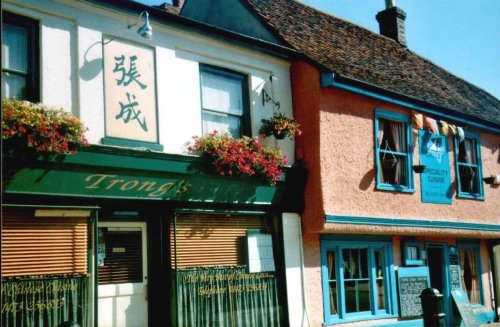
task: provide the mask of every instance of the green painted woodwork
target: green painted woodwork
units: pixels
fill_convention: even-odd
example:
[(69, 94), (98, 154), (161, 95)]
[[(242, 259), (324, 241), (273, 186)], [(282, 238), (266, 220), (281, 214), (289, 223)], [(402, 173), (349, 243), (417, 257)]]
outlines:
[(26, 162), (4, 162), (4, 192), (8, 194), (34, 194), (106, 198), (161, 200), (170, 200), (196, 202), (268, 205), (277, 205), (281, 202), (284, 192), (284, 183), (280, 182), (276, 187), (272, 187), (264, 180), (253, 178), (235, 178), (204, 174), (204, 162), (198, 157), (119, 149), (99, 146), (94, 146), (81, 150), (74, 155), (47, 158)]

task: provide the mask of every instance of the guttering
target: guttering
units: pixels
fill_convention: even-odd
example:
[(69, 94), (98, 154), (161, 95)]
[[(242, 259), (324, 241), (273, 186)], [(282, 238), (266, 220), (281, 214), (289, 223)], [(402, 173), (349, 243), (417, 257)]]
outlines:
[(342, 89), (372, 98), (408, 108), (449, 120), (451, 120), (466, 125), (475, 127), (493, 133), (500, 134), (500, 126), (492, 122), (470, 115), (461, 113), (445, 108), (396, 92), (366, 82), (343, 76), (334, 72), (329, 71), (321, 73), (321, 87), (332, 87)]
[(124, 0), (78, 0), (81, 2), (94, 4), (103, 7), (113, 8), (135, 14), (147, 10), (151, 18), (158, 24), (174, 26), (181, 26), (192, 30), (203, 35), (216, 36), (225, 41), (229, 41), (236, 44), (246, 46), (258, 51), (266, 53), (284, 59), (291, 59), (301, 57), (300, 53), (294, 49), (287, 46), (273, 43), (260, 39), (238, 33), (208, 24), (197, 21), (189, 18), (168, 12), (160, 8), (152, 6), (148, 6), (134, 1)]

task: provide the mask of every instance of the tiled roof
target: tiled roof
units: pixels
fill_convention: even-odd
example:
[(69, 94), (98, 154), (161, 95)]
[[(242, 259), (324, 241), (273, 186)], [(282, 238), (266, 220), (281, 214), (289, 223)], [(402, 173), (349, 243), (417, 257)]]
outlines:
[(490, 122), (496, 125), (500, 125), (500, 100), (481, 89), (452, 74), (390, 39), (356, 25), (293, 0), (246, 0), (255, 11), (289, 44), (325, 69), (349, 78), (361, 81), (456, 112), (467, 115), (471, 115)]

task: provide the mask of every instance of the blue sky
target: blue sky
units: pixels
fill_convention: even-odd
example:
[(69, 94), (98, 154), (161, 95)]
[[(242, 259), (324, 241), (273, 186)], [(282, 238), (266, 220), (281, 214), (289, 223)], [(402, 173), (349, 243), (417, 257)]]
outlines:
[[(397, 6), (401, 8), (407, 13), (406, 24), (406, 34), (408, 47), (414, 52), (428, 59), (457, 76), (462, 78), (482, 88), (500, 100), (500, 0), (397, 0)], [(300, 0), (302, 2), (378, 33), (378, 24), (375, 18), (376, 13), (384, 9), (385, 0)], [(150, 5), (154, 5), (172, 1), (166, 0), (135, 0)], [(211, 1), (209, 0), (188, 0), (192, 1)]]

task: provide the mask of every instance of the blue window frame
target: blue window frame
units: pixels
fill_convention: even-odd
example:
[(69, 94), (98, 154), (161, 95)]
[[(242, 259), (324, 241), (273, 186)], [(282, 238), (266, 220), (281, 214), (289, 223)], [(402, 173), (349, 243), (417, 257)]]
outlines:
[(462, 289), (467, 295), (472, 307), (478, 307), (484, 305), (483, 292), (481, 278), (482, 273), (481, 269), (480, 248), (479, 243), (463, 242), (459, 242), (457, 245), (460, 263), (461, 279)]
[(403, 241), (403, 254), (404, 262), (405, 266), (418, 266), (423, 265), (422, 246), (421, 242), (414, 239), (407, 239)]
[(323, 237), (321, 243), (322, 276), (325, 325), (346, 322), (370, 319), (394, 317), (398, 313), (395, 289), (395, 278), (392, 254), (392, 241), (372, 240), (368, 241), (364, 240), (347, 241), (353, 236), (343, 239)]
[(378, 109), (375, 112), (375, 144), (376, 182), (376, 188), (380, 190), (384, 190), (406, 192), (414, 192), (412, 165), (412, 137), (410, 116)]
[(457, 136), (454, 141), (455, 149), (455, 166), (457, 182), (457, 196), (459, 197), (483, 200), (484, 196), (482, 181), (481, 150), (480, 136), (476, 133), (466, 131), (464, 140), (462, 142)]

